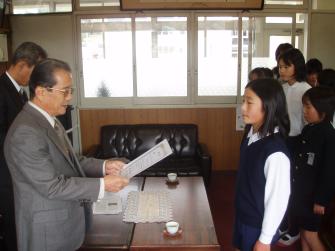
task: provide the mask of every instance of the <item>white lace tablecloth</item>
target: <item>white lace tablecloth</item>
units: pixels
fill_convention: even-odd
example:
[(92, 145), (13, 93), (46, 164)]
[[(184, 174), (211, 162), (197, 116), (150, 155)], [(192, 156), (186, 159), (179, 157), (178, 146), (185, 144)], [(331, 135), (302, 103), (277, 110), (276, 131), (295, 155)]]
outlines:
[(131, 191), (128, 195), (126, 207), (123, 218), (123, 221), (128, 222), (140, 223), (165, 222), (172, 220), (172, 209), (170, 197), (168, 192), (164, 191)]

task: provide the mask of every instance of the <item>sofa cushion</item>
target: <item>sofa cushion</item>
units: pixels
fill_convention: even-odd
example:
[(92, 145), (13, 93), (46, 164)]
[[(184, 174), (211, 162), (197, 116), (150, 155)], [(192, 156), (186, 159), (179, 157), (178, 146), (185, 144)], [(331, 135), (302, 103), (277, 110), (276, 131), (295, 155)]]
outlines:
[(196, 154), (196, 148), (198, 141), (198, 134), (196, 125), (186, 124), (161, 124), (145, 125), (142, 124), (138, 125), (110, 125), (102, 127), (101, 131), (102, 149), (102, 158), (121, 157), (125, 157), (131, 160), (142, 154), (166, 138), (173, 150), (173, 157), (194, 157)]
[(191, 124), (139, 124), (131, 125), (127, 125), (106, 125), (101, 128), (101, 143), (95, 156), (102, 159), (113, 158), (126, 158), (129, 160), (133, 160), (163, 140), (166, 139), (171, 147), (173, 153), (164, 159), (140, 173), (138, 176), (165, 176), (170, 172), (176, 172), (180, 176), (203, 176), (206, 187), (210, 183), (211, 167), (212, 161), (206, 147), (202, 146), (198, 141), (198, 134), (197, 125)]

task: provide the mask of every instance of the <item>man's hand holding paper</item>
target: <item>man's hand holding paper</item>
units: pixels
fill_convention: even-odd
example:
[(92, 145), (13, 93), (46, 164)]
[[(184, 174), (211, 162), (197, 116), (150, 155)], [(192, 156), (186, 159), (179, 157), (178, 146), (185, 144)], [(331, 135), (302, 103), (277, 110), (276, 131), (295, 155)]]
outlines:
[(107, 174), (104, 178), (105, 191), (112, 192), (117, 192), (124, 188), (124, 187), (128, 185), (129, 181), (128, 179), (120, 176), (108, 175)]
[(125, 165), (125, 163), (123, 161), (119, 160), (107, 160), (105, 163), (105, 171), (106, 175), (120, 175), (121, 170), (122, 170)]

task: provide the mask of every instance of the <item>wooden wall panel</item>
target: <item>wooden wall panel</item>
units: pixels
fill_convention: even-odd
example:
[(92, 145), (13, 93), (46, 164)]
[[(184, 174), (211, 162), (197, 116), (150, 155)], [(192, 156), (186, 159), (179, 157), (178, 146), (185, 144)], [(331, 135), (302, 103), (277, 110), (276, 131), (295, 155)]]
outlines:
[(193, 123), (198, 125), (199, 131), (199, 141), (207, 145), (209, 151), (213, 159), (213, 170), (233, 170), (237, 168), (239, 155), (239, 147), (242, 136), (242, 132), (235, 131), (235, 108), (170, 108), (168, 109), (80, 109), (80, 116), (81, 134), (82, 148), (84, 153), (88, 151), (92, 146), (99, 144), (100, 136), (100, 127), (104, 125), (113, 124), (133, 124), (156, 123), (162, 124), (167, 123)]

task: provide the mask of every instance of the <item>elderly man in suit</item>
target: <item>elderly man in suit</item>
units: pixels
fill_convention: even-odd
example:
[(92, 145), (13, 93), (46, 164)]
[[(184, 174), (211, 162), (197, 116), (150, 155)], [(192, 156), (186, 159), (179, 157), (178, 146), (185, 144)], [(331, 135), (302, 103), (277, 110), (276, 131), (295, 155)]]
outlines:
[(22, 108), (25, 103), (28, 99), (23, 87), (27, 86), (32, 70), (37, 63), (47, 57), (47, 53), (37, 44), (30, 42), (24, 42), (16, 49), (13, 55), (12, 62), (8, 70), (0, 76), (0, 202), (0, 213), (2, 217), (3, 229), (2, 229), (4, 236), (3, 240), (6, 251), (17, 251), (15, 224), (14, 213), (14, 202), (11, 179), (4, 156), (4, 141), (8, 130), (13, 121)]
[(5, 156), (12, 177), (14, 188), (15, 210), (18, 244), (18, 250), (23, 251), (37, 251), (50, 250), (69, 251), (79, 249), (84, 239), (85, 225), (84, 206), (90, 203), (104, 197), (104, 191), (117, 192), (128, 184), (129, 180), (118, 175), (124, 164), (118, 160), (109, 160), (105, 161), (76, 155), (63, 128), (55, 117), (64, 113), (72, 97), (72, 81), (70, 67), (64, 62), (54, 59), (47, 59), (38, 64), (32, 72), (29, 84), (31, 99), (23, 108), (14, 121), (8, 132), (5, 143)]

